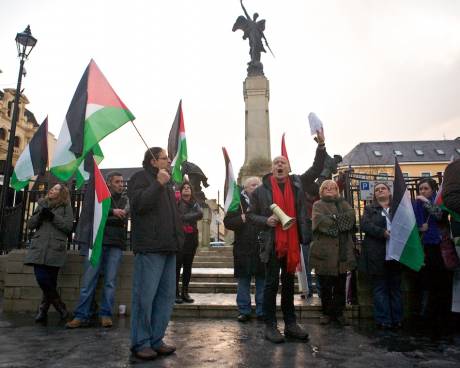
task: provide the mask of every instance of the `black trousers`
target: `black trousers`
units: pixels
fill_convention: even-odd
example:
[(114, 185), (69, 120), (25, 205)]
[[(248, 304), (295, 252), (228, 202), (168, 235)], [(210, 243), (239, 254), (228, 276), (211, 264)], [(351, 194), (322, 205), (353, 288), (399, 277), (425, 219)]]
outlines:
[(263, 304), (263, 308), (266, 324), (276, 324), (276, 298), (279, 287), (280, 275), (281, 270), (281, 307), (283, 314), (283, 318), (286, 325), (296, 322), (296, 318), (294, 304), (294, 282), (295, 274), (286, 272), (286, 258), (279, 259), (274, 255), (272, 255), (265, 267), (266, 274), (265, 283)]
[(60, 268), (51, 266), (41, 265), (34, 265), (34, 272), (37, 282), (42, 290), (45, 297), (50, 301), (57, 299), (59, 295), (57, 291), (57, 281), (58, 273)]
[(185, 253), (179, 252), (176, 256), (176, 283), (178, 286), (181, 270), (183, 267), (182, 280), (182, 286), (188, 287), (191, 279), (192, 271), (192, 266), (195, 255), (196, 252), (190, 253)]
[(338, 276), (334, 276), (318, 275), (321, 287), (321, 298), (323, 314), (333, 318), (339, 317), (343, 315), (343, 311), (345, 307), (346, 290), (346, 282), (347, 274), (339, 274)]

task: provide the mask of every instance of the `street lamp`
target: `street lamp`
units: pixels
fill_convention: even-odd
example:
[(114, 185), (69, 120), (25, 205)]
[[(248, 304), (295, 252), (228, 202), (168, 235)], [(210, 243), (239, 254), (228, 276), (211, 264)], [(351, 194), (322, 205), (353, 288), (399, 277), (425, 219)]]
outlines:
[(32, 36), (29, 24), (23, 32), (17, 33), (15, 40), (17, 45), (18, 56), (20, 59), (20, 65), (16, 91), (9, 138), (7, 155), (4, 167), (4, 173), (3, 184), (0, 202), (0, 232), (3, 228), (4, 220), (8, 189), (9, 189), (11, 171), (13, 155), (16, 128), (18, 117), (21, 85), (24, 68), (24, 62), (28, 57), (38, 40)]

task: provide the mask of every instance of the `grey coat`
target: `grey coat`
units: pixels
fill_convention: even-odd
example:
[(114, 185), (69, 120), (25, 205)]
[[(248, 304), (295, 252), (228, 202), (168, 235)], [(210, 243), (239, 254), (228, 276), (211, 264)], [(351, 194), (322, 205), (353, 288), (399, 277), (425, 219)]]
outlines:
[(67, 239), (68, 235), (72, 232), (73, 224), (73, 214), (72, 207), (68, 204), (55, 207), (50, 209), (54, 215), (52, 220), (47, 218), (43, 219), (41, 215), (43, 204), (46, 204), (46, 200), (41, 199), (33, 215), (29, 220), (28, 225), (29, 229), (35, 230), (32, 238), (30, 247), (25, 257), (24, 264), (29, 265), (37, 264), (57, 267), (61, 267), (65, 264)]

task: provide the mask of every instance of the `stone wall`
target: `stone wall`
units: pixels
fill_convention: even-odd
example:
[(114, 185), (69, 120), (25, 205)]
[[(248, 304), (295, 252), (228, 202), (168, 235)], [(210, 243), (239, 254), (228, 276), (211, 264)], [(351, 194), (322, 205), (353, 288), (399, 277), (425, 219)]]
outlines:
[[(1, 256), (6, 259), (5, 266), (3, 311), (35, 311), (42, 297), (41, 289), (38, 286), (31, 266), (25, 266), (23, 262), (26, 251), (25, 249), (11, 251), (7, 256)], [(66, 263), (59, 273), (58, 284), (58, 291), (69, 310), (73, 310), (78, 299), (83, 268), (83, 257), (79, 256), (77, 252), (69, 251)], [(128, 314), (131, 304), (131, 277), (134, 258), (132, 252), (125, 252), (118, 274), (117, 287), (115, 302), (116, 308), (120, 304), (126, 304)], [(98, 280), (102, 283), (102, 277)]]

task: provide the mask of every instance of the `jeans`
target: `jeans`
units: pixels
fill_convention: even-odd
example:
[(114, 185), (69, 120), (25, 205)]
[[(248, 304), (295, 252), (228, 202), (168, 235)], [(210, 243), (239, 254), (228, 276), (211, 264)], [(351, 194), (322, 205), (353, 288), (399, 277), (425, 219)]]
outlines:
[[(238, 310), (240, 314), (249, 315), (251, 314), (251, 298), (250, 294), (251, 280), (251, 275), (246, 277), (238, 277), (237, 295), (236, 299)], [(256, 294), (255, 292), (256, 312), (256, 316), (263, 316), (263, 300), (265, 281), (265, 277), (257, 276), (255, 278)]]
[(313, 279), (310, 266), (309, 265), (309, 256), (310, 244), (302, 244), (302, 249), (304, 260), (304, 265), (301, 267), (305, 267), (306, 275), (307, 276), (308, 294), (311, 296), (313, 293)]
[(116, 280), (118, 268), (122, 257), (122, 250), (118, 248), (109, 246), (103, 246), (101, 260), (97, 267), (93, 267), (89, 262), (88, 258), (85, 259), (83, 275), (79, 301), (74, 312), (74, 318), (79, 320), (88, 321), (92, 315), (91, 308), (100, 273), (102, 272), (104, 276), (104, 283), (102, 293), (102, 301), (100, 306), (99, 315), (102, 317), (112, 317), (112, 311), (116, 286)]
[(401, 270), (385, 266), (383, 275), (379, 276), (373, 275), (372, 278), (373, 289), (374, 309), (374, 318), (377, 323), (387, 325), (399, 324), (403, 318), (403, 310), (401, 294)]
[(156, 349), (163, 345), (163, 339), (173, 310), (175, 299), (176, 267), (176, 255), (172, 254), (150, 253), (144, 254), (139, 253), (135, 255), (133, 277), (132, 300), (131, 327), (131, 350), (135, 352), (149, 347)]
[(50, 301), (57, 299), (59, 295), (57, 291), (57, 281), (58, 273), (60, 268), (52, 266), (34, 264), (34, 273), (37, 281), (44, 295), (44, 297)]
[(276, 298), (279, 286), (280, 274), (281, 269), (281, 281), (282, 285), (281, 292), (281, 307), (283, 314), (283, 318), (286, 325), (291, 324), (296, 322), (296, 318), (294, 304), (294, 280), (295, 274), (286, 272), (286, 258), (278, 259), (273, 253), (265, 267), (266, 273), (264, 293), (263, 309), (266, 323), (269, 324), (276, 324)]
[(332, 318), (339, 317), (343, 315), (343, 311), (345, 307), (346, 291), (346, 283), (347, 274), (340, 274), (336, 276), (317, 275), (321, 285), (321, 299), (323, 314)]

